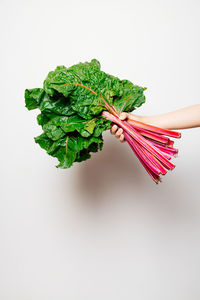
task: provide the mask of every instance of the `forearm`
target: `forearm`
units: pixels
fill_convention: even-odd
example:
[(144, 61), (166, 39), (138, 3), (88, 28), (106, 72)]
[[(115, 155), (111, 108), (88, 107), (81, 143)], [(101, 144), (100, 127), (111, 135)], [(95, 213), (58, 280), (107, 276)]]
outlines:
[(182, 129), (198, 127), (200, 126), (200, 104), (196, 104), (198, 105), (193, 105), (182, 109), (167, 113), (159, 115), (151, 116), (143, 116), (139, 117), (141, 122), (152, 124), (150, 125), (155, 125), (155, 126), (167, 129)]

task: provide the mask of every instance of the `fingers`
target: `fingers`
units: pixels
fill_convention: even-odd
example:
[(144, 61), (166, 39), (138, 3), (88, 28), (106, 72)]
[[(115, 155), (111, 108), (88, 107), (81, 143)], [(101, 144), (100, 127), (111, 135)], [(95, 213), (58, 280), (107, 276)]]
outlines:
[(121, 128), (117, 130), (115, 134), (116, 137), (119, 138), (120, 138), (121, 134), (122, 136), (123, 130), (122, 128)]
[(113, 134), (113, 136), (116, 132), (118, 128), (118, 126), (117, 125), (113, 125), (110, 130), (111, 134)]
[(111, 134), (115, 135), (115, 137), (119, 139), (121, 143), (125, 142), (125, 139), (123, 134), (123, 130), (121, 127), (119, 130), (117, 125), (113, 125), (110, 130)]
[(113, 125), (110, 130), (111, 132), (111, 134), (115, 134), (115, 136), (119, 138), (121, 135), (123, 131), (123, 130), (121, 127), (119, 130), (117, 125)]
[(119, 138), (121, 143), (125, 142), (124, 136), (125, 135), (121, 134), (120, 138)]
[(119, 117), (120, 120), (124, 120), (128, 118), (128, 113), (122, 112)]
[(117, 125), (113, 125), (110, 130), (111, 134), (115, 135), (117, 139), (118, 138), (120, 141), (120, 142), (124, 142), (125, 141), (123, 133), (123, 129), (121, 127), (119, 130)]
[(130, 113), (122, 112), (119, 117), (120, 120), (123, 120), (130, 119), (138, 121), (142, 121), (141, 118), (141, 116), (138, 116), (134, 114)]

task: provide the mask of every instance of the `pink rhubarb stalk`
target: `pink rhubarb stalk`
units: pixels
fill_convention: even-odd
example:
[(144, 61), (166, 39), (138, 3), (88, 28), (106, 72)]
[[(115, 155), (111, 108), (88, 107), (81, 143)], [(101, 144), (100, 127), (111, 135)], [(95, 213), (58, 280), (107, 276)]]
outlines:
[(175, 148), (167, 147), (157, 144), (153, 142), (151, 143), (162, 151), (170, 155), (175, 156), (178, 154), (178, 149)]
[(145, 129), (153, 132), (156, 133), (163, 135), (169, 136), (170, 137), (179, 138), (181, 137), (181, 133), (174, 131), (163, 129), (158, 127), (143, 123), (143, 122), (138, 121), (130, 119), (128, 119), (127, 122), (131, 124), (133, 126), (138, 129)]
[(103, 116), (107, 119), (117, 124), (123, 129), (130, 135), (140, 144), (145, 148), (161, 162), (166, 168), (170, 170), (174, 169), (175, 165), (174, 165), (166, 159), (158, 149), (148, 142), (147, 143), (146, 139), (139, 134), (138, 134), (136, 130), (134, 129), (131, 130), (126, 121), (122, 121), (114, 116), (108, 112), (103, 112)]
[(166, 137), (155, 133), (153, 133), (149, 131), (142, 129), (138, 130), (138, 132), (143, 136), (147, 137), (152, 140), (154, 140), (163, 144), (168, 144), (169, 142), (169, 138)]
[(133, 142), (132, 141), (131, 135), (130, 137), (125, 131), (124, 134), (123, 132), (125, 138), (132, 150), (135, 154), (147, 172), (157, 185), (161, 180), (160, 176), (155, 174), (152, 170), (152, 169), (147, 166), (145, 162), (140, 155), (136, 149), (136, 148)]

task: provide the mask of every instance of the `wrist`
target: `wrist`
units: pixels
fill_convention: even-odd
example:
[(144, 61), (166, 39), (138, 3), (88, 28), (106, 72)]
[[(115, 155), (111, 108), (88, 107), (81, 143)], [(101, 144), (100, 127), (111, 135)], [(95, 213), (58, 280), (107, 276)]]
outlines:
[(140, 116), (140, 120), (138, 121), (145, 123), (152, 125), (153, 125), (154, 121), (152, 117), (153, 116)]
[(142, 122), (150, 125), (159, 127), (167, 129), (170, 129), (168, 128), (167, 128), (166, 124), (162, 123), (164, 122), (157, 117), (159, 116), (142, 116), (141, 121)]
[(128, 117), (129, 119), (137, 121), (144, 122), (143, 120), (143, 116), (136, 115), (131, 113), (128, 113)]

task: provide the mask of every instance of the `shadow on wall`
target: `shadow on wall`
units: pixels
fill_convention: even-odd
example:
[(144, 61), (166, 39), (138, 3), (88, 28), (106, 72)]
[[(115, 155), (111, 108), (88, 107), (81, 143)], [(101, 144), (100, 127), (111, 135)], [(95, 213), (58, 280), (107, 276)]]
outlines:
[(164, 177), (163, 182), (158, 185), (154, 183), (143, 168), (140, 163), (126, 143), (122, 144), (118, 141), (109, 137), (104, 139), (105, 143), (102, 152), (92, 154), (92, 158), (78, 165), (76, 172), (76, 194), (81, 202), (90, 206), (103, 205), (103, 202), (118, 201), (129, 202), (133, 204), (136, 203), (153, 212), (151, 214), (158, 213), (164, 217), (168, 217), (172, 222), (173, 218), (175, 222), (179, 221), (183, 218), (194, 218), (196, 207), (196, 199), (188, 201), (192, 187), (187, 185), (185, 176), (180, 177), (181, 171), (177, 175), (175, 170)]
[(97, 202), (102, 201), (105, 195), (110, 195), (110, 197), (120, 194), (123, 195), (128, 190), (130, 198), (130, 189), (134, 190), (139, 189), (144, 187), (144, 180), (146, 185), (152, 186), (154, 183), (151, 182), (145, 173), (139, 162), (127, 144), (122, 144), (118, 141), (113, 139), (109, 137), (105, 141), (103, 149), (101, 152), (92, 154), (92, 158), (79, 166), (77, 182), (77, 188), (80, 192), (81, 196), (89, 202)]

